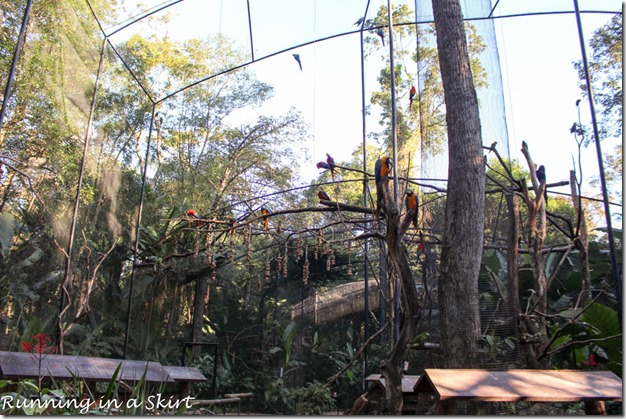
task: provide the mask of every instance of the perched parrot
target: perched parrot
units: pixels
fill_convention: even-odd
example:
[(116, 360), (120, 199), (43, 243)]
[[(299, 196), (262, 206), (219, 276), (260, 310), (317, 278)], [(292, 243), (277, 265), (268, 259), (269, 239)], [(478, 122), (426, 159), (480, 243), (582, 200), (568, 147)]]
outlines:
[(361, 17), (354, 23), (354, 26), (359, 26), (363, 23), (364, 19), (365, 18)]
[(409, 95), (410, 105), (409, 109), (411, 110), (412, 108), (412, 104), (414, 99), (416, 95), (416, 90), (415, 86), (412, 85), (410, 89)]
[(298, 54), (292, 54), (294, 58), (298, 63), (301, 71), (302, 71), (302, 66), (300, 58), (300, 55)]
[(380, 28), (376, 30), (376, 34), (381, 38), (382, 44), (384, 46), (385, 46), (384, 37), (384, 32)]
[(415, 228), (417, 229), (418, 222), (419, 200), (416, 194), (412, 190), (408, 189), (406, 191), (405, 203), (407, 211), (410, 209), (414, 209), (415, 211), (412, 218), (412, 222)]
[(335, 166), (335, 162), (334, 158), (327, 153), (326, 152), (327, 158), (327, 160), (326, 161), (329, 167), (331, 174), (331, 178), (334, 182), (334, 177), (335, 173), (334, 170)]
[(393, 161), (390, 157), (386, 156), (378, 159), (375, 164), (375, 178), (377, 183), (384, 177), (388, 176), (391, 171), (393, 167)]
[(318, 198), (321, 200), (325, 200), (329, 201), (331, 200), (328, 194), (321, 188), (320, 189), (318, 192)]
[(424, 254), (424, 250), (425, 250), (424, 246), (422, 242), (421, 241), (418, 245), (417, 250), (417, 256), (416, 258), (418, 263), (422, 254)]
[[(537, 179), (539, 183), (544, 182), (545, 184), (546, 180), (545, 167), (544, 165), (540, 165), (536, 172)], [(547, 206), (548, 198), (547, 191), (546, 189), (544, 196), (545, 201)]]
[[(262, 206), (264, 207), (261, 207), (261, 214), (266, 215), (270, 214), (271, 212), (266, 206)], [(269, 221), (267, 217), (265, 217), (264, 220), (264, 226), (265, 232), (268, 232), (269, 228)]]
[(330, 170), (330, 166), (325, 162), (321, 161), (317, 163), (316, 166), (319, 169), (326, 169)]
[[(201, 219), (201, 218), (194, 209), (189, 209), (185, 211), (185, 212), (188, 217), (197, 219)], [(195, 225), (200, 226), (201, 224), (201, 222), (197, 221)]]

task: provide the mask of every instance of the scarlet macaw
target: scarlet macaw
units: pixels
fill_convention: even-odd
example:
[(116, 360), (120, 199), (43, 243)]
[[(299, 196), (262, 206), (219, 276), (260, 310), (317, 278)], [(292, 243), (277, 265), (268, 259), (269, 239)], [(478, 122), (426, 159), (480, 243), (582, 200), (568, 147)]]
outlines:
[[(271, 212), (266, 206), (262, 206), (264, 207), (261, 207), (261, 214), (266, 215), (270, 214)], [(269, 228), (269, 221), (267, 217), (265, 217), (264, 220), (264, 226), (265, 232), (268, 232)]]
[(376, 161), (375, 166), (375, 178), (377, 183), (384, 177), (388, 176), (391, 171), (393, 167), (393, 161), (390, 157), (387, 156), (380, 158)]
[(329, 169), (330, 171), (330, 166), (325, 162), (321, 161), (317, 163), (316, 166), (319, 169)]
[(334, 180), (334, 172), (335, 162), (334, 158), (327, 153), (326, 152), (327, 157), (327, 161), (326, 161), (329, 167), (331, 174), (331, 178), (333, 182)]
[(405, 203), (407, 211), (410, 209), (414, 209), (415, 211), (412, 218), (412, 223), (417, 230), (419, 205), (419, 201), (417, 196), (412, 190), (408, 189), (406, 193)]
[(294, 58), (298, 63), (301, 71), (302, 71), (302, 66), (300, 58), (300, 55), (298, 54), (292, 54)]
[(320, 189), (318, 192), (318, 198), (321, 200), (325, 200), (329, 201), (331, 200), (328, 194), (321, 188)]
[[(189, 209), (185, 212), (187, 216), (192, 218), (199, 219), (201, 218), (194, 209)], [(200, 226), (201, 224), (201, 222), (197, 221), (195, 225)]]
[(384, 32), (380, 28), (376, 30), (376, 34), (381, 38), (382, 44), (384, 46), (385, 46), (384, 37)]
[(418, 263), (421, 256), (424, 252), (424, 246), (422, 242), (420, 242), (421, 243), (418, 243), (417, 252), (417, 256), (416, 258)]
[(412, 108), (413, 99), (414, 99), (416, 95), (416, 90), (415, 86), (412, 85), (410, 89), (410, 94), (409, 98), (410, 102), (410, 111)]

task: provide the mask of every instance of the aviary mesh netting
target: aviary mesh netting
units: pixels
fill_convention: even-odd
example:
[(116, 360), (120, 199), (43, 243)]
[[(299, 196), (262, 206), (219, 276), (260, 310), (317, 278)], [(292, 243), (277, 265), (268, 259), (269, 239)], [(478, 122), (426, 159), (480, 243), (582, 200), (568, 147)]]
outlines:
[[(385, 1), (329, 1), (234, 0), (132, 1), (71, 0), (59, 2), (33, 2), (23, 44), (17, 42), (28, 2), (2, 4), (1, 81), (6, 90), (0, 140), (3, 165), (1, 224), (2, 276), (0, 302), (2, 326), (1, 350), (16, 350), (22, 332), (42, 328), (56, 334), (66, 353), (177, 362), (189, 340), (216, 341), (230, 370), (265, 371), (270, 367), (294, 386), (325, 370), (315, 370), (322, 340), (343, 339), (352, 351), (396, 314), (393, 274), (376, 239), (354, 239), (381, 226), (368, 212), (332, 211), (319, 203), (318, 192), (321, 186), (332, 201), (372, 209), (376, 200), (373, 176), (375, 159), (392, 153), (390, 120), (392, 108), (398, 115), (397, 169), (401, 192), (410, 187), (420, 195), (419, 229), (411, 228), (405, 240), (422, 306), (419, 332), (429, 332), (410, 352), (410, 374), (440, 364), (437, 279), (448, 166), (443, 92), (441, 88), (431, 1), (393, 1), (396, 103), (391, 104), (389, 81), (389, 32)], [(519, 144), (508, 136), (504, 78), (496, 28), (505, 19), (529, 22), (566, 19), (574, 45), (578, 42), (572, 2), (462, 1), (480, 110), (484, 146), (497, 142), (495, 149), (506, 159), (518, 157)], [(485, 338), (482, 362), (487, 369), (519, 366), (519, 346), (507, 338), (517, 333), (506, 311), (506, 265), (504, 253), (508, 221), (501, 194), (490, 194), (485, 229), (486, 254), (479, 285), (482, 327)], [(393, 326), (378, 337), (368, 363), (353, 368), (361, 379), (378, 369), (376, 362), (394, 338)], [(582, 2), (583, 16), (613, 16), (620, 7)], [(295, 343), (291, 358), (313, 365), (290, 374), (283, 370), (289, 340)], [(339, 167), (332, 173), (315, 166), (331, 153)], [(193, 359), (210, 356), (195, 347)], [(15, 48), (22, 48), (12, 73)], [(239, 358), (242, 352), (255, 352), (255, 357)], [(237, 385), (224, 379), (222, 388)]]

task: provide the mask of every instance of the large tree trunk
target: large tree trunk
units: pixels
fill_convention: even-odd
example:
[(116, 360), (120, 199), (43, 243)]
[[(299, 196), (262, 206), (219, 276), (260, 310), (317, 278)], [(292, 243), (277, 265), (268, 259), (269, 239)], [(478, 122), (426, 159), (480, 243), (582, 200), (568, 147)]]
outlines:
[(433, 6), (440, 66), (445, 97), (449, 155), (448, 188), (439, 287), (439, 300), (441, 319), (441, 344), (444, 354), (444, 363), (447, 368), (476, 367), (477, 346), (480, 334), (478, 291), (477, 285), (483, 247), (484, 211), (484, 182), (485, 174), (478, 103), (471, 72), (461, 8), (459, 0), (433, 0)]

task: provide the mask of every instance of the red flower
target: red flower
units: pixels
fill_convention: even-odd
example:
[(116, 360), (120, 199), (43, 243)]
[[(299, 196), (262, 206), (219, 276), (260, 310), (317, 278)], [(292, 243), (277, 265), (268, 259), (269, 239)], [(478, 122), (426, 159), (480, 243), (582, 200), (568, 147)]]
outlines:
[(50, 342), (50, 338), (48, 338), (45, 334), (41, 333), (38, 334), (34, 336), (34, 338), (37, 343), (35, 347), (36, 351), (40, 354), (44, 354), (48, 348), (48, 343)]
[(31, 352), (33, 347), (33, 344), (29, 342), (21, 342), (21, 347), (23, 351), (27, 352)]

